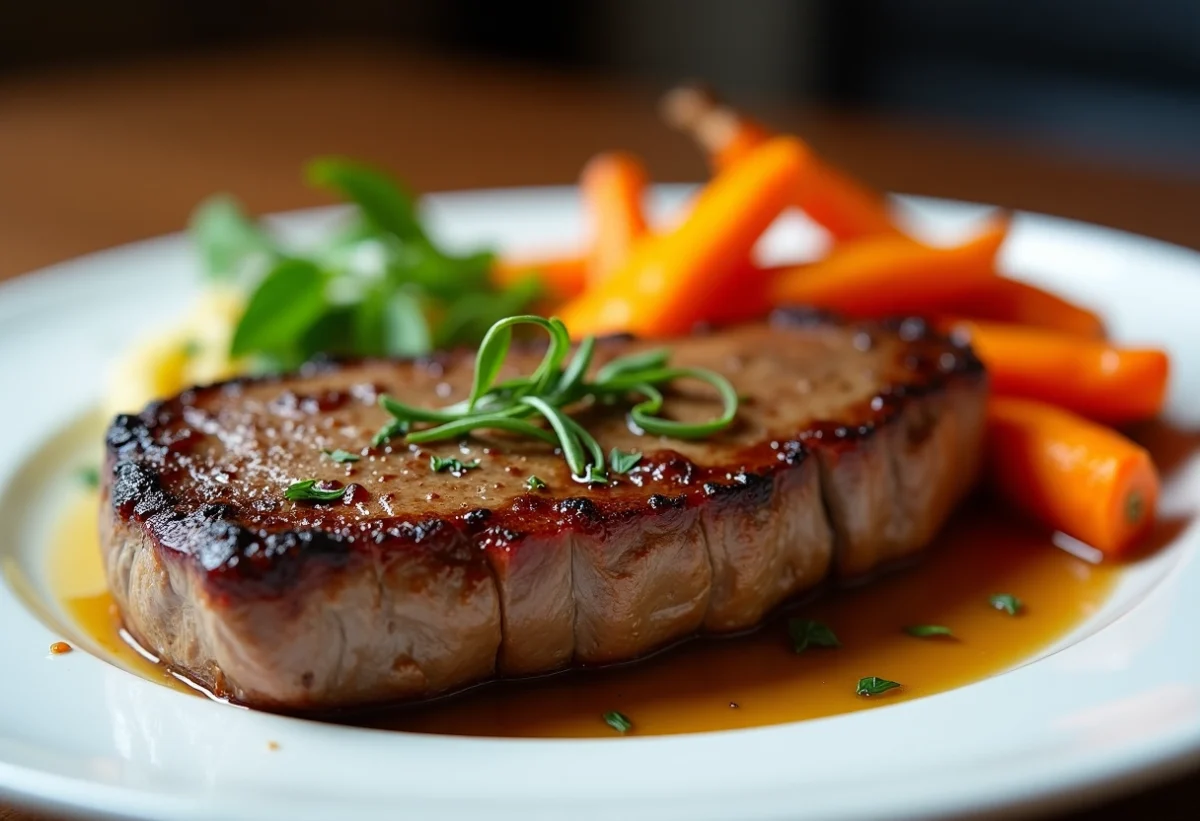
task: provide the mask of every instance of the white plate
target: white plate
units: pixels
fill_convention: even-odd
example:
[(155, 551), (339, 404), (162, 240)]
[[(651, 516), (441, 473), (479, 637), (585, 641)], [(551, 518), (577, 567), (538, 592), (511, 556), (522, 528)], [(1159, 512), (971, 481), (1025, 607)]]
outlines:
[[(68, 432), (100, 395), (104, 364), (137, 333), (176, 314), (195, 288), (194, 264), (185, 242), (170, 236), (86, 257), (0, 287), (0, 562), (33, 582), (24, 599), (6, 581), (0, 591), (0, 790), (19, 800), (137, 818), (305, 819), (423, 817), (698, 819), (929, 817), (1090, 797), (1173, 771), (1200, 756), (1200, 656), (1194, 634), (1200, 619), (1200, 529), (1189, 522), (1170, 546), (1125, 573), (1109, 603), (1048, 656), (999, 676), (941, 695), (822, 720), (750, 730), (684, 736), (573, 741), (500, 740), (423, 736), (329, 726), (241, 710), (182, 695), (129, 674), (83, 652), (50, 659), (46, 647), (69, 629), (45, 587), (44, 549), (57, 498), (73, 467), (89, 457)], [(1102, 311), (1118, 338), (1164, 344), (1176, 363), (1169, 411), (1174, 422), (1195, 430), (1200, 418), (1200, 254), (1121, 233), (1039, 216), (1020, 215), (1004, 263), (1015, 275), (1046, 284)], [(578, 203), (570, 189), (534, 189), (432, 197), (430, 206), (441, 234), (456, 242), (496, 242), (515, 249), (570, 247), (580, 234)], [(962, 236), (988, 211), (983, 207), (910, 200), (903, 207), (915, 230), (940, 241)], [(1200, 461), (1175, 468), (1162, 501), (1163, 515), (1190, 519), (1200, 497)], [(811, 225), (792, 220), (771, 234), (768, 252), (818, 249), (823, 238)], [(279, 224), (307, 237), (335, 216), (327, 211), (292, 215)], [(686, 192), (672, 187), (658, 192), (664, 210)]]

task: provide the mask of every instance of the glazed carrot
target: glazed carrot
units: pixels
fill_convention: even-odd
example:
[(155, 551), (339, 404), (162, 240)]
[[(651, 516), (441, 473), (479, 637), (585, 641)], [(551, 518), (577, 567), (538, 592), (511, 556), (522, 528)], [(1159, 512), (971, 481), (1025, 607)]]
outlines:
[(681, 225), (666, 233), (653, 236), (638, 244), (625, 266), (562, 307), (558, 314), (575, 336), (623, 331), (654, 337), (684, 333), (710, 314), (711, 299), (745, 263), (759, 237), (787, 205), (797, 182), (811, 171), (810, 155), (802, 142), (782, 136), (764, 144), (726, 171), (721, 173), (701, 191)]
[(602, 281), (625, 263), (634, 245), (646, 232), (646, 221), (643, 213), (642, 202), (647, 183), (647, 175), (643, 164), (630, 154), (613, 152), (598, 155), (588, 162), (581, 175), (580, 188), (592, 231), (588, 265), (588, 281), (593, 283)]
[(1064, 532), (1114, 557), (1134, 547), (1153, 524), (1160, 480), (1148, 452), (1116, 432), (1055, 406), (1031, 400), (995, 397), (989, 402), (986, 441), (988, 479), (997, 494), (1050, 527)]
[(982, 281), (977, 288), (944, 307), (947, 313), (974, 319), (989, 320), (1052, 329), (1085, 337), (1103, 338), (1105, 334), (1103, 323), (1095, 313), (1055, 295), (1028, 284), (1000, 277)]
[(956, 247), (934, 248), (902, 236), (890, 236), (865, 239), (837, 247), (824, 260), (784, 271), (771, 283), (770, 300), (774, 305), (807, 304), (854, 316), (873, 317), (911, 313), (924, 315), (939, 313), (942, 309), (994, 277), (994, 259), (1009, 230), (1007, 219), (991, 226), (975, 239)]
[(559, 300), (572, 298), (583, 291), (587, 280), (588, 260), (581, 255), (556, 257), (499, 259), (495, 262), (492, 271), (492, 280), (495, 285), (502, 287), (510, 286), (532, 275), (538, 277), (550, 297)]
[[(796, 189), (794, 203), (829, 231), (838, 242), (880, 235), (895, 235), (900, 233), (892, 221), (882, 196), (828, 164), (815, 159), (812, 171)], [(764, 126), (725, 105), (708, 90), (698, 87), (679, 87), (664, 96), (661, 106), (662, 116), (673, 127), (687, 134), (708, 154), (715, 169), (721, 170), (736, 164), (750, 151), (770, 138), (773, 133)]]
[(1150, 349), (1125, 349), (1100, 340), (1088, 339), (1056, 331), (987, 322), (958, 321), (949, 323), (956, 333), (967, 333), (973, 347), (987, 368), (992, 392), (997, 395), (1030, 398), (1054, 404), (1106, 424), (1121, 424), (1153, 417), (1161, 411), (1168, 382), (1169, 358), (1163, 351)]

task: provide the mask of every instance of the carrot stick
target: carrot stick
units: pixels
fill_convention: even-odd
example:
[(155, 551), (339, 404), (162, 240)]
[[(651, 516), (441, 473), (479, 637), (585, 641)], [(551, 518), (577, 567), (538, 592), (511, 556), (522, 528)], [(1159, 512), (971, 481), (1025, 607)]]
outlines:
[(947, 313), (970, 318), (1034, 326), (1094, 338), (1105, 338), (1104, 324), (1095, 313), (1059, 297), (1028, 284), (1000, 277), (981, 282), (977, 289), (964, 295), (945, 308)]
[(1068, 534), (1114, 557), (1134, 546), (1153, 524), (1160, 480), (1148, 452), (1116, 432), (1051, 405), (1025, 399), (995, 398), (989, 401), (986, 443), (988, 480), (1000, 496), (1047, 525)]
[[(770, 139), (772, 131), (724, 104), (705, 88), (685, 86), (673, 90), (664, 96), (660, 108), (666, 123), (691, 137), (709, 156), (715, 170), (723, 170), (738, 162), (757, 146)], [(816, 160), (812, 171), (796, 189), (794, 203), (829, 231), (837, 242), (872, 236), (900, 234), (892, 221), (882, 196), (828, 164)]]
[(572, 298), (585, 289), (589, 261), (582, 256), (499, 259), (493, 264), (492, 281), (495, 286), (508, 287), (532, 275), (539, 279), (551, 298), (560, 300)]
[(994, 277), (994, 259), (1007, 234), (1008, 222), (1003, 220), (990, 227), (976, 238), (962, 245), (950, 248), (929, 247), (903, 236), (876, 237), (842, 245), (821, 261), (783, 271), (770, 286), (770, 300), (774, 305), (807, 304), (854, 316), (873, 317), (911, 313), (920, 314), (936, 313)]
[(644, 167), (638, 159), (628, 154), (613, 152), (598, 155), (588, 162), (582, 173), (580, 184), (582, 197), (592, 228), (592, 239), (589, 256), (588, 282), (601, 282), (626, 262), (635, 242), (645, 234), (647, 227), (642, 208), (642, 201), (647, 183), (647, 175)]
[(1169, 358), (1163, 351), (1148, 349), (1123, 349), (1109, 343), (1054, 331), (996, 323), (958, 321), (949, 323), (956, 333), (965, 333), (988, 370), (991, 388), (995, 395), (1030, 398), (1054, 404), (1106, 424), (1121, 424), (1153, 417), (1161, 411), (1168, 382)]
[(811, 171), (810, 154), (802, 143), (790, 137), (774, 138), (719, 175), (700, 192), (683, 222), (675, 230), (640, 241), (626, 265), (562, 307), (558, 313), (574, 336), (629, 331), (648, 338), (684, 333), (711, 313), (711, 298), (746, 261), (759, 237), (787, 205), (797, 182)]

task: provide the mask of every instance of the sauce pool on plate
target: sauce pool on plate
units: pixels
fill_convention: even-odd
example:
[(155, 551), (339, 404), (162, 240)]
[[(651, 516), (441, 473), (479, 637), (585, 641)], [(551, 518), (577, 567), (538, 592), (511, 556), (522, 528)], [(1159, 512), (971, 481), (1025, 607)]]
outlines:
[[(830, 628), (841, 646), (831, 648), (812, 643), (797, 655), (784, 617), (749, 635), (692, 641), (648, 659), (615, 668), (575, 671), (533, 680), (502, 682), (424, 704), (366, 712), (337, 719), (339, 723), (412, 732), (511, 737), (604, 737), (618, 734), (604, 716), (617, 711), (630, 721), (629, 735), (672, 734), (763, 726), (846, 713), (938, 693), (998, 674), (1047, 651), (1104, 603), (1120, 568), (1092, 564), (1054, 547), (1049, 535), (990, 505), (974, 504), (960, 509), (928, 555), (915, 565), (849, 590), (833, 591), (786, 614)], [(52, 579), (56, 595), (81, 636), (76, 643), (143, 677), (190, 692), (191, 688), (130, 644), (105, 585), (97, 541), (97, 497), (86, 493), (71, 503), (52, 547)], [(902, 685), (869, 697), (856, 694), (860, 680), (873, 677)], [(1013, 595), (1021, 604), (1014, 616), (992, 601), (997, 595)]]

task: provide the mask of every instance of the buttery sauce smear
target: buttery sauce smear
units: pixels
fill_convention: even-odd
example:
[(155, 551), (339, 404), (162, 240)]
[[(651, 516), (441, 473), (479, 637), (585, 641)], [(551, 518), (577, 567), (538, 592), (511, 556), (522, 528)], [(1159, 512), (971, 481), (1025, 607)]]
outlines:
[[(435, 702), (349, 717), (342, 723), (415, 732), (508, 737), (603, 737), (615, 734), (601, 716), (619, 710), (633, 722), (632, 735), (671, 734), (762, 726), (845, 713), (934, 694), (997, 674), (1047, 649), (1102, 605), (1116, 578), (1117, 568), (1091, 564), (1054, 547), (1048, 535), (1001, 510), (977, 504), (960, 510), (922, 562), (851, 590), (832, 592), (788, 615), (821, 621), (834, 631), (843, 646), (836, 649), (811, 648), (797, 656), (788, 637), (785, 620), (775, 621), (749, 636), (693, 641), (652, 658), (617, 668), (571, 672), (535, 680), (497, 683)], [(92, 493), (73, 501), (55, 541), (52, 570), (56, 594), (85, 639), (84, 646), (147, 678), (185, 690), (189, 688), (125, 641), (116, 608), (106, 591), (97, 542), (97, 498)], [(858, 680), (869, 675), (901, 682), (902, 687), (871, 699), (854, 694)], [(1016, 618), (993, 608), (988, 599), (999, 592), (1017, 596), (1025, 606)], [(918, 625), (941, 625), (952, 629), (955, 637), (913, 638), (903, 628)]]

